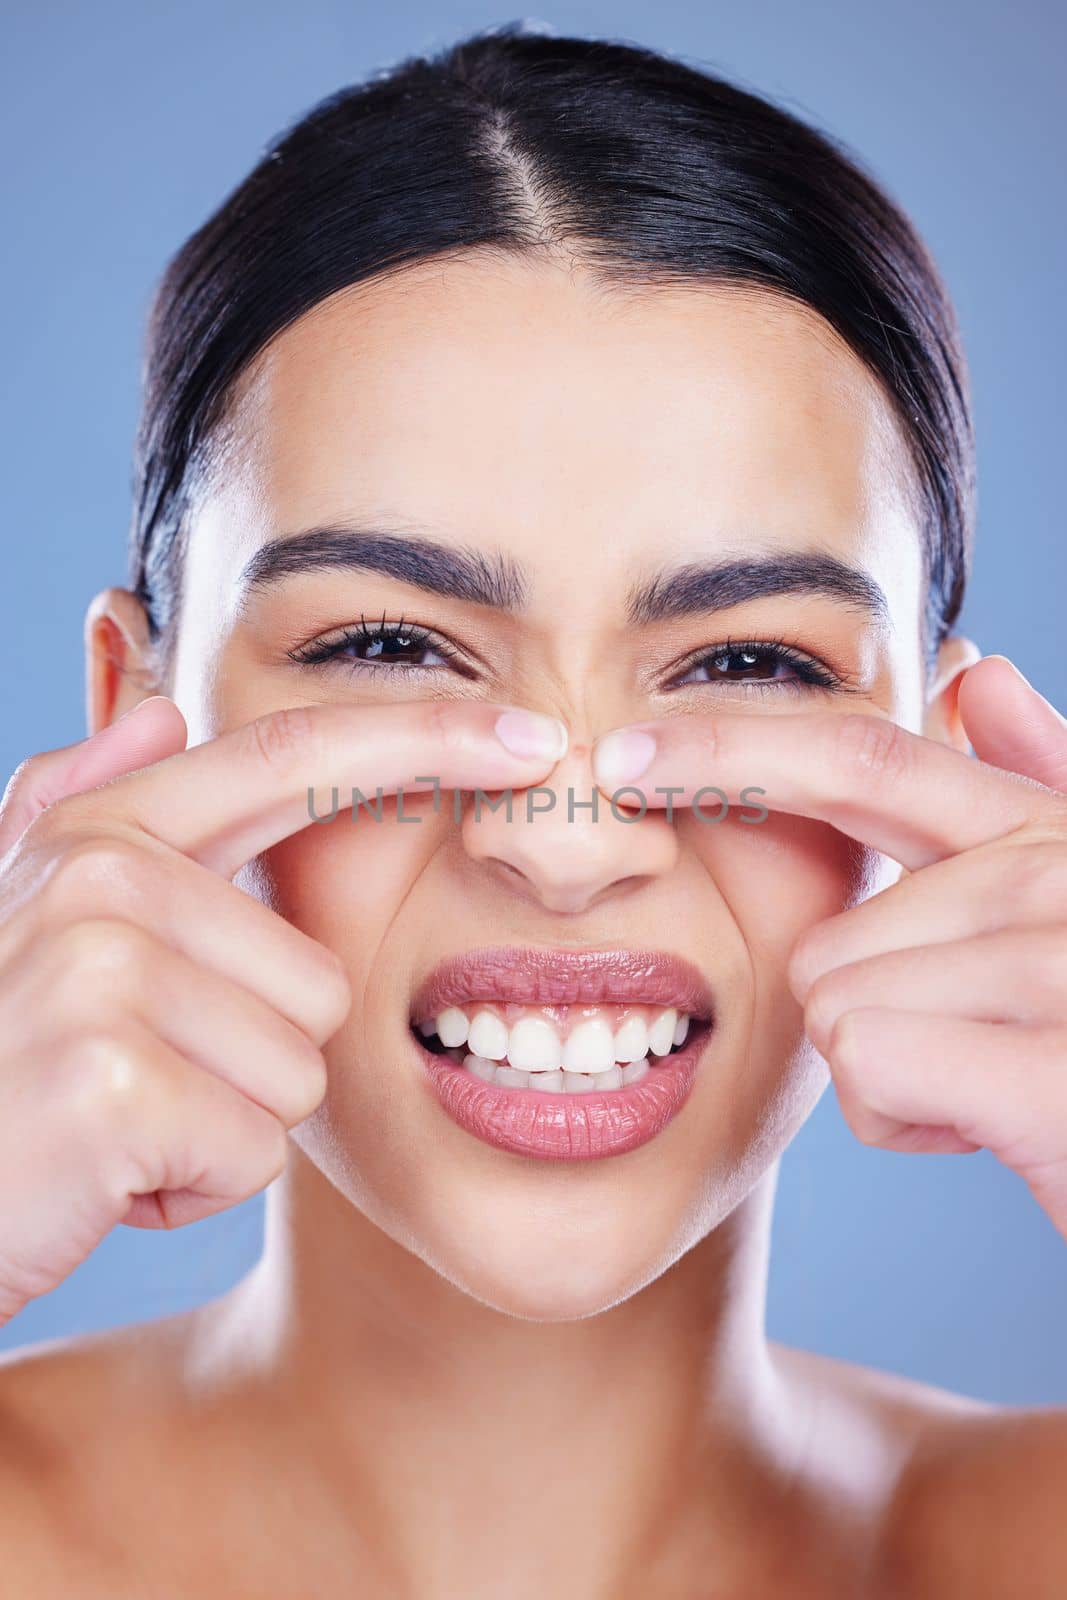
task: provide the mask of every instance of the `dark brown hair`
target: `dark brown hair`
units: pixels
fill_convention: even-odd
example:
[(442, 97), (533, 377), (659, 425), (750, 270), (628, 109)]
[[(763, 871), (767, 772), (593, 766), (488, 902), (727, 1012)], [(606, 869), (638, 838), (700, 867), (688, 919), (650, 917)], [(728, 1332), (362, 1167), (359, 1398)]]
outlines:
[(272, 337), (333, 292), (391, 269), (470, 248), (522, 254), (562, 252), (610, 285), (654, 285), (698, 281), (745, 284), (781, 293), (819, 313), (876, 376), (890, 397), (908, 442), (920, 498), (927, 600), (924, 634), (928, 660), (958, 617), (967, 576), (975, 511), (974, 448), (967, 375), (954, 310), (930, 255), (905, 214), (842, 146), (767, 100), (677, 60), (626, 43), (558, 37), (512, 22), (469, 37), (430, 58), (410, 57), (328, 97), (276, 137), (254, 169), (172, 259), (156, 292), (145, 348), (142, 417), (135, 449), (129, 583), (145, 604), (151, 635), (167, 658), (179, 606), (186, 517), (192, 491), (210, 457), (235, 380)]

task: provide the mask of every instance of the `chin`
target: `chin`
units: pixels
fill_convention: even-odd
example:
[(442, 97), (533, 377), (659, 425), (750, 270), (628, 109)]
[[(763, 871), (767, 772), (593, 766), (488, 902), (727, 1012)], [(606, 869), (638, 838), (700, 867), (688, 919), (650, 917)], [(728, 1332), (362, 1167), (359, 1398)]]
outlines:
[(527, 1225), (520, 1229), (488, 1225), (484, 1221), (476, 1234), (460, 1233), (434, 1239), (422, 1258), (457, 1289), (503, 1315), (535, 1322), (552, 1323), (581, 1320), (605, 1312), (632, 1296), (663, 1273), (684, 1246), (646, 1240), (640, 1250), (622, 1225), (554, 1227), (548, 1220), (540, 1227)]

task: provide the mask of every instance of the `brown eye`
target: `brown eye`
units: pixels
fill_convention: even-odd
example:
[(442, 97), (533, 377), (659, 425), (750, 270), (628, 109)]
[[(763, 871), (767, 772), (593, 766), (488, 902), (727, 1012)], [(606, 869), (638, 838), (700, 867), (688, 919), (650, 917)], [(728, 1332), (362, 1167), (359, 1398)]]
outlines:
[(396, 633), (375, 638), (343, 640), (332, 648), (331, 659), (350, 659), (396, 663), (405, 661), (420, 665), (426, 664), (426, 658), (435, 655), (432, 646), (410, 634)]
[(467, 676), (454, 648), (444, 639), (417, 625), (382, 621), (370, 624), (362, 617), (360, 623), (325, 638), (315, 640), (288, 652), (290, 658), (302, 665), (327, 668), (335, 663), (341, 669), (379, 671), (397, 670), (401, 672), (455, 670)]
[(785, 690), (838, 687), (842, 680), (825, 665), (783, 644), (769, 641), (746, 641), (727, 644), (705, 652), (692, 661), (673, 682), (675, 686), (710, 684), (752, 684), (759, 688), (776, 685)]
[(745, 676), (764, 678), (773, 678), (781, 675), (782, 660), (768, 651), (746, 651), (725, 652), (706, 659), (709, 674), (723, 678)]

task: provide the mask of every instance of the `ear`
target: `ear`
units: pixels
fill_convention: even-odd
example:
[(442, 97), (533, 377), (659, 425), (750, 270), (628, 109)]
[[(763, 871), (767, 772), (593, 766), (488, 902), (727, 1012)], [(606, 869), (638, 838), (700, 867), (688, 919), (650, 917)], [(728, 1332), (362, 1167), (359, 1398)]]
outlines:
[(165, 692), (160, 680), (156, 660), (157, 649), (150, 636), (146, 612), (140, 600), (127, 588), (110, 587), (99, 592), (88, 605), (84, 623), (86, 678), (86, 716), (88, 733), (96, 733), (148, 696)]
[(927, 698), (922, 731), (924, 735), (950, 745), (966, 754), (973, 753), (958, 709), (958, 696), (963, 674), (981, 658), (981, 651), (973, 641), (961, 635), (950, 635), (941, 645), (934, 670), (927, 688)]

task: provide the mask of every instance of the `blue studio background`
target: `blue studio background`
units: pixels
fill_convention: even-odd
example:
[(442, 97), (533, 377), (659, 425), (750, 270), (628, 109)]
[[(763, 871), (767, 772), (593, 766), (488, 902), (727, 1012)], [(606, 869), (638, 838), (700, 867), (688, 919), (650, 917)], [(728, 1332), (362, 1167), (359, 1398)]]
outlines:
[[(137, 418), (140, 346), (151, 290), (167, 259), (256, 162), (267, 139), (329, 92), (401, 57), (437, 49), (469, 31), (525, 15), (472, 1), (440, 4), (249, 0), (99, 0), (95, 6), (4, 0), (0, 111), (5, 157), (0, 187), (6, 248), (0, 258), (4, 584), (0, 594), (0, 778), (28, 754), (84, 736), (82, 614), (97, 588), (124, 581), (130, 451)], [(979, 555), (963, 625), (985, 650), (1007, 653), (1058, 706), (1067, 710), (1067, 663), (1061, 621), (1067, 563), (1061, 484), (1067, 260), (1062, 183), (1067, 13), (1053, 0), (789, 0), (542, 3), (530, 16), (557, 32), (617, 38), (661, 49), (767, 95), (849, 144), (913, 216), (937, 258), (959, 310), (973, 378), (979, 448)], [(842, 1121), (832, 1087), (782, 1163), (767, 1318), (771, 1336), (1001, 1402), (1067, 1403), (1067, 1247), (1018, 1180), (985, 1151), (966, 1157), (884, 1153), (860, 1145)], [(66, 1282), (0, 1329), (0, 1348), (162, 1315), (224, 1291), (252, 1265), (261, 1245), (262, 1197), (167, 1236), (118, 1228)]]

